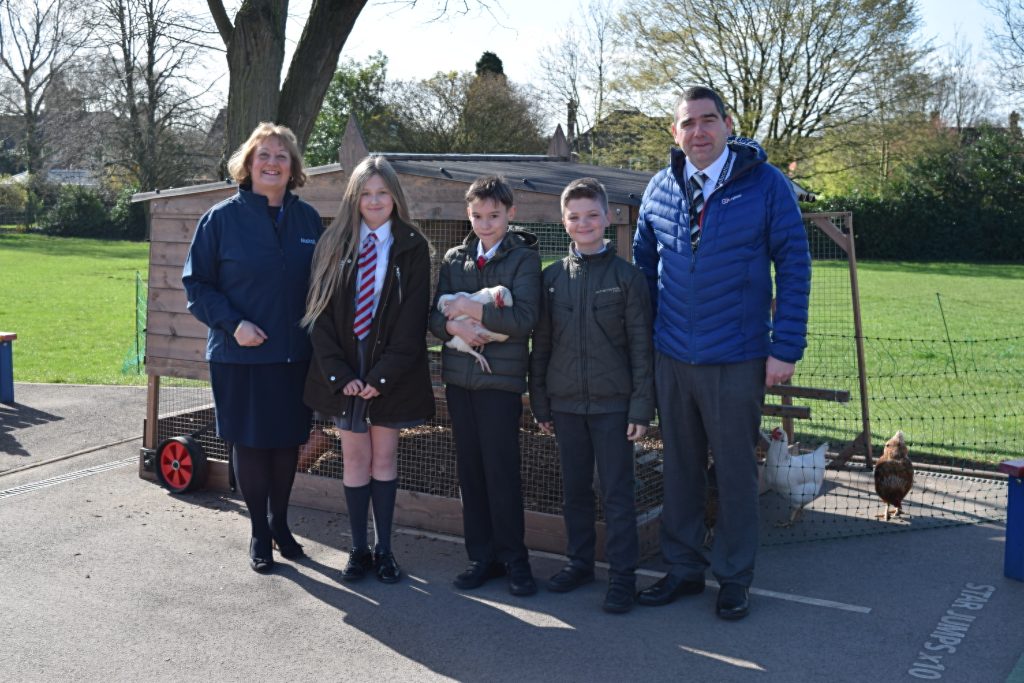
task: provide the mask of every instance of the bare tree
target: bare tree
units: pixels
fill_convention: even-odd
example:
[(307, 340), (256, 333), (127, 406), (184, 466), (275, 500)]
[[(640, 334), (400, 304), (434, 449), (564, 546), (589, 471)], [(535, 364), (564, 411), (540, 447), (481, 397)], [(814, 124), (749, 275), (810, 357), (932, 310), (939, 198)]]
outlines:
[(699, 0), (639, 0), (621, 14), (621, 23), (631, 56), (626, 82), (632, 87), (649, 94), (663, 107), (686, 86), (702, 84), (716, 88), (733, 110), (738, 132), (762, 140), (775, 163), (786, 166), (812, 147), (801, 143), (869, 115), (870, 103), (863, 91), (877, 70), (895, 55), (915, 54), (912, 37), (919, 22), (913, 0), (729, 0), (716, 3)]
[(970, 126), (974, 126), (990, 117), (994, 103), (994, 99), (991, 92), (979, 78), (977, 65), (973, 58), (970, 44), (957, 33), (946, 54), (937, 60), (933, 108), (947, 124), (959, 130)]
[(1008, 96), (1019, 100), (1024, 98), (1024, 0), (989, 0), (983, 4), (998, 16), (998, 23), (994, 26), (990, 26), (985, 30), (991, 46), (991, 61), (996, 70), (998, 81)]
[(7, 113), (22, 118), (21, 149), (26, 170), (34, 174), (42, 169), (45, 155), (45, 140), (42, 122), (46, 107), (47, 95), (51, 87), (76, 59), (77, 50), (84, 45), (88, 36), (88, 29), (81, 20), (78, 4), (68, 0), (7, 0), (0, 11), (0, 64), (13, 83), (12, 87), (0, 89), (0, 102)]
[(94, 7), (93, 19), (101, 49), (106, 58), (103, 67), (110, 77), (104, 80), (108, 104), (117, 116), (119, 133), (112, 141), (115, 154), (113, 163), (127, 174), (129, 182), (146, 189), (181, 183), (196, 165), (195, 152), (187, 150), (181, 143), (181, 132), (208, 121), (203, 97), (209, 89), (196, 88), (190, 81), (189, 72), (197, 65), (213, 34), (205, 25), (186, 12), (175, 8), (174, 0), (100, 0)]
[(613, 0), (588, 0), (587, 4), (580, 3), (576, 16), (580, 21), (570, 20), (550, 44), (540, 51), (538, 60), (547, 97), (557, 102), (559, 111), (570, 111), (572, 120), (567, 123), (567, 134), (572, 138), (575, 132), (591, 128), (604, 117), (610, 93), (610, 69), (613, 63), (616, 16)]
[[(367, 0), (313, 0), (306, 22), (283, 83), (279, 88), (284, 59), (288, 0), (243, 0), (233, 19), (229, 16), (222, 0), (206, 0), (227, 51), (229, 78), (226, 147), (231, 150), (243, 141), (259, 121), (272, 120), (291, 126), (303, 147), (308, 139), (319, 109), (336, 68), (341, 50)], [(466, 12), (474, 5), (487, 9), (491, 3), (484, 0), (431, 0), (439, 18), (449, 11)], [(399, 5), (416, 6), (418, 0), (399, 0)]]

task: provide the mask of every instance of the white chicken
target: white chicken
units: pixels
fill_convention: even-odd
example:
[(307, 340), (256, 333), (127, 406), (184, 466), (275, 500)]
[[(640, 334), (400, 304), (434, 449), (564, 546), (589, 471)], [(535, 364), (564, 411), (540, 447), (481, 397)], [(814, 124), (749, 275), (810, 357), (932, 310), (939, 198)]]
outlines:
[(821, 490), (825, 476), (827, 443), (823, 443), (812, 453), (801, 455), (789, 454), (786, 434), (782, 429), (777, 428), (772, 431), (769, 447), (766, 454), (765, 479), (768, 487), (787, 498), (793, 510), (788, 521), (780, 523), (776, 526), (787, 527), (792, 526), (800, 516), (804, 507), (818, 496)]
[[(444, 313), (448, 302), (461, 295), (469, 297), (473, 301), (485, 304), (493, 302), (497, 308), (511, 307), (513, 303), (511, 292), (507, 287), (499, 285), (482, 289), (472, 294), (465, 292), (443, 295), (438, 300), (437, 307), (440, 312)], [(466, 343), (462, 338), (455, 336), (445, 344), (450, 348), (473, 355), (484, 372), (491, 373), (491, 369), (484, 355)], [(502, 342), (508, 340), (508, 335), (493, 332), (476, 323), (476, 331), (490, 342)], [(463, 315), (455, 319), (462, 320), (468, 316)]]

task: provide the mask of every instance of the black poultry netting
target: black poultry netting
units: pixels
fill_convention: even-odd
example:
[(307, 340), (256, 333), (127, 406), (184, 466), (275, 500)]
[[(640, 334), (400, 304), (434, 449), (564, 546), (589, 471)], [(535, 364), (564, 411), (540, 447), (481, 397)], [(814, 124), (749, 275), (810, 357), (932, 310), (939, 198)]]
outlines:
[[(1002, 520), (1006, 517), (1006, 478), (994, 471), (997, 463), (1024, 453), (1024, 337), (968, 340), (862, 337), (870, 422), (872, 465), (876, 465), (886, 440), (899, 430), (903, 432), (914, 469), (912, 485), (902, 502), (902, 515), (886, 518), (887, 507), (876, 491), (874, 470), (865, 454), (865, 428), (849, 257), (844, 245), (850, 234), (850, 214), (821, 214), (807, 221), (814, 268), (808, 348), (792, 384), (799, 389), (790, 396), (769, 395), (766, 403), (782, 411), (761, 421), (766, 438), (779, 426), (793, 442), (789, 449), (775, 448), (760, 500), (762, 541), (766, 545)], [(459, 498), (452, 437), (441, 383), (437, 340), (429, 337), (437, 402), (437, 417), (421, 427), (402, 431), (399, 450), (401, 488), (448, 499)], [(555, 439), (537, 431), (527, 407), (520, 430), (524, 497), (528, 511), (560, 516), (562, 491)], [(213, 408), (208, 385), (190, 381), (165, 381), (160, 396), (159, 439), (197, 432), (209, 457), (226, 457), (221, 441), (205, 427), (213, 421)], [(643, 524), (656, 522), (663, 494), (661, 445), (656, 428), (635, 450), (637, 512)], [(329, 423), (318, 422), (313, 431), (315, 442), (304, 451), (299, 470), (318, 477), (342, 478), (343, 466), (340, 444)], [(425, 221), (420, 223), (435, 247), (435, 268), (447, 248), (462, 241), (470, 228), (467, 221)], [(538, 235), (545, 264), (565, 255), (569, 240), (560, 224), (522, 226)], [(713, 528), (716, 496), (710, 476), (707, 521)], [(644, 555), (657, 553), (656, 535), (642, 535)], [(767, 456), (767, 440), (759, 452), (763, 461)]]

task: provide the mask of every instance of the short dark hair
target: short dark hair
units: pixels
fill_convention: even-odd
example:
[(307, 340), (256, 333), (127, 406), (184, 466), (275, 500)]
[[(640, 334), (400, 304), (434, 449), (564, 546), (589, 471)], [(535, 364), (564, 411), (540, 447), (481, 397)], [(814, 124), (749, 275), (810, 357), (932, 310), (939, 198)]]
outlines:
[(465, 193), (465, 200), (467, 204), (477, 201), (492, 200), (501, 203), (508, 209), (514, 205), (514, 196), (512, 188), (502, 176), (483, 176), (476, 178)]
[(561, 195), (561, 208), (564, 213), (567, 204), (570, 200), (582, 198), (595, 199), (600, 203), (605, 213), (608, 214), (608, 202), (607, 193), (602, 183), (595, 178), (591, 177), (584, 177), (572, 181), (566, 186)]
[(693, 86), (685, 89), (677, 99), (673, 111), (673, 118), (677, 114), (680, 106), (685, 102), (703, 99), (708, 99), (713, 101), (723, 121), (728, 116), (724, 102), (717, 92), (710, 88), (703, 86)]

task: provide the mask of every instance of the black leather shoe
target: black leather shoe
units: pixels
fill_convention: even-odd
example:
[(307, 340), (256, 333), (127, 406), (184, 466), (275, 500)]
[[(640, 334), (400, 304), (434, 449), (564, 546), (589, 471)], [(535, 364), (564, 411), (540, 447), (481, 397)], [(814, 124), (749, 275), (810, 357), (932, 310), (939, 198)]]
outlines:
[(686, 595), (695, 595), (703, 592), (705, 588), (705, 581), (703, 577), (695, 580), (687, 580), (668, 574), (651, 586), (639, 592), (637, 596), (637, 602), (642, 605), (649, 606), (659, 606), (669, 604), (679, 597)]
[(373, 559), (373, 566), (377, 577), (379, 581), (390, 584), (398, 582), (401, 576), (401, 570), (390, 550), (385, 552), (374, 552)]
[(524, 559), (511, 562), (508, 566), (509, 577), (508, 578), (508, 588), (510, 593), (515, 596), (529, 596), (537, 593), (537, 585), (533, 576), (529, 561)]
[(271, 547), (271, 543), (269, 539), (263, 540), (264, 539), (251, 538), (250, 543), (250, 567), (258, 573), (266, 573), (270, 571), (274, 564)]
[(733, 583), (721, 584), (716, 603), (717, 617), (728, 620), (736, 620), (741, 619), (749, 614), (749, 591), (747, 587)]
[(342, 572), (342, 580), (350, 582), (362, 579), (367, 573), (373, 569), (374, 565), (372, 551), (367, 547), (362, 548), (352, 548), (346, 565)]
[(483, 585), (487, 580), (500, 577), (506, 575), (506, 569), (503, 563), (495, 562), (471, 561), (468, 567), (453, 580), (453, 584), (458, 588), (464, 590), (469, 590), (477, 588)]
[(633, 608), (635, 600), (634, 595), (634, 587), (624, 583), (614, 581), (609, 583), (608, 589), (602, 607), (605, 612), (612, 613), (625, 613), (629, 611)]
[(570, 564), (565, 566), (550, 578), (547, 583), (548, 590), (559, 593), (569, 592), (594, 580), (594, 573), (592, 569), (587, 569)]

